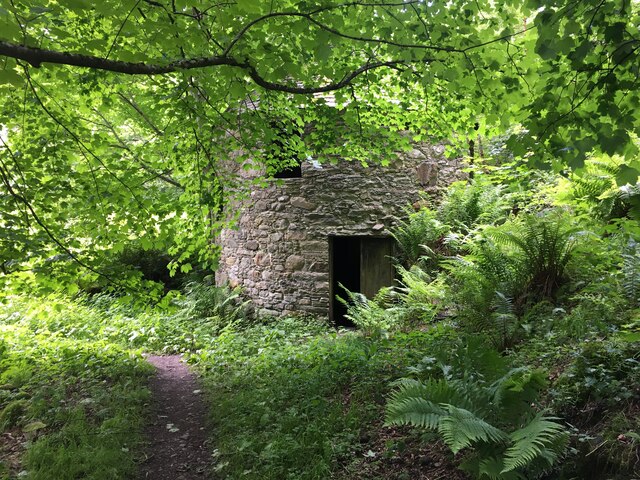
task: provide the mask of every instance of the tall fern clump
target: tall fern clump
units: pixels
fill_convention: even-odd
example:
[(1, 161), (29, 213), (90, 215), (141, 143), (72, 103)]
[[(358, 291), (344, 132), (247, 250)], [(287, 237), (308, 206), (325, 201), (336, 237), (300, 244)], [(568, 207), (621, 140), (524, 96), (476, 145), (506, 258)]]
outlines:
[(475, 478), (491, 480), (534, 479), (549, 471), (562, 456), (568, 441), (568, 432), (556, 419), (536, 410), (534, 404), (540, 391), (545, 385), (545, 376), (539, 371), (522, 368), (509, 369), (505, 359), (478, 341), (468, 341), (436, 359), (442, 373), (423, 380), (405, 378), (400, 380), (387, 405), (386, 423), (393, 425), (410, 425), (436, 432), (454, 454), (462, 454), (463, 458), (460, 467)]
[(445, 266), (453, 275), (453, 292), (459, 307), (459, 315), (462, 321), (475, 329), (489, 331), (494, 340), (494, 346), (501, 349), (507, 348), (517, 340), (519, 319), (529, 305), (545, 299), (552, 299), (562, 287), (570, 281), (570, 263), (575, 253), (580, 233), (572, 224), (570, 217), (556, 210), (537, 214), (524, 214), (499, 226), (487, 228), (469, 244), (470, 255), (448, 261)]
[(497, 243), (512, 250), (512, 258), (515, 263), (526, 279), (517, 301), (522, 304), (530, 299), (537, 300), (553, 296), (561, 286), (568, 281), (567, 268), (575, 248), (580, 229), (573, 226), (571, 217), (555, 210), (538, 214), (523, 215), (508, 228), (495, 228), (485, 233)]
[(454, 232), (467, 233), (480, 224), (495, 224), (505, 219), (511, 207), (504, 186), (493, 184), (482, 176), (477, 176), (471, 181), (461, 181), (453, 183), (449, 188), (441, 204), (438, 209), (437, 216), (442, 222), (451, 226)]
[(409, 214), (407, 219), (399, 222), (397, 226), (391, 230), (391, 236), (396, 240), (400, 253), (400, 263), (408, 267), (416, 264), (420, 261), (424, 265), (432, 268), (436, 266), (439, 247), (441, 246), (443, 237), (449, 232), (449, 227), (441, 222), (436, 217), (436, 212), (427, 208), (424, 208), (420, 210)]

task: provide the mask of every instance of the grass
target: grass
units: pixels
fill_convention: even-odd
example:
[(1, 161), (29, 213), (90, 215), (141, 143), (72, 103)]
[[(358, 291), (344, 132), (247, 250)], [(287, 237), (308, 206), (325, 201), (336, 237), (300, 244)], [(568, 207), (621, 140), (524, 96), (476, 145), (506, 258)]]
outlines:
[[(30, 480), (115, 479), (132, 478), (136, 469), (135, 454), (139, 452), (145, 407), (150, 394), (144, 385), (151, 369), (140, 353), (78, 328), (81, 317), (89, 330), (96, 315), (83, 316), (86, 312), (70, 303), (66, 304), (13, 299), (0, 308), (0, 427), (2, 433), (0, 478), (26, 478)], [(65, 318), (74, 318), (66, 328), (58, 328)]]
[(391, 338), (366, 338), (354, 332), (336, 332), (315, 322), (289, 318), (272, 325), (255, 326), (240, 332), (230, 330), (224, 333), (207, 349), (194, 358), (205, 377), (210, 401), (216, 441), (216, 462), (217, 478), (232, 479), (299, 479), (356, 478), (366, 463), (380, 460), (388, 453), (385, 445), (378, 445), (386, 396), (392, 381), (405, 373), (407, 367), (416, 363), (431, 343), (447, 334), (448, 326), (425, 332), (399, 333)]

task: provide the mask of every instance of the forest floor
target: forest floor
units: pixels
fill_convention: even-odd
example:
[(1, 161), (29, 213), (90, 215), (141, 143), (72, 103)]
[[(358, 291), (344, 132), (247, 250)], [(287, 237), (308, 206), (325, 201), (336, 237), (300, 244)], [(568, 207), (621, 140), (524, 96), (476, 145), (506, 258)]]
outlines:
[(183, 362), (180, 355), (150, 356), (146, 359), (157, 369), (150, 382), (151, 398), (151, 422), (146, 431), (146, 435), (149, 440), (146, 457), (141, 469), (141, 479), (165, 480), (195, 480), (208, 478), (211, 456), (207, 446), (206, 415), (207, 409), (196, 377)]

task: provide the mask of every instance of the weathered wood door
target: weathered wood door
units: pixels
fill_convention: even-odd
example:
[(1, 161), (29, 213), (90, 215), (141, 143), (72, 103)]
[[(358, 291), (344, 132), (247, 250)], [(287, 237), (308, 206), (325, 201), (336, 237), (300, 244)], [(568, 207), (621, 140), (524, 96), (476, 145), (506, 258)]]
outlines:
[(381, 288), (393, 285), (394, 277), (394, 270), (391, 259), (393, 252), (393, 246), (392, 239), (388, 238), (381, 238), (361, 237), (360, 244), (360, 252), (361, 256), (360, 269), (360, 282), (361, 292), (368, 298), (372, 299)]

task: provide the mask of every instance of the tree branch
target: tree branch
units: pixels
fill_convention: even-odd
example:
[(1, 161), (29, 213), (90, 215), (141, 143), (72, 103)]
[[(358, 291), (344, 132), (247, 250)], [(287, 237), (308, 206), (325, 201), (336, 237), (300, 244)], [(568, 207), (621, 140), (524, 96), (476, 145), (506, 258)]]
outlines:
[(247, 61), (240, 61), (232, 57), (222, 56), (215, 56), (180, 60), (171, 62), (164, 65), (152, 63), (133, 63), (80, 54), (65, 52), (61, 52), (19, 45), (4, 41), (0, 41), (0, 55), (25, 61), (37, 68), (43, 63), (50, 63), (102, 70), (132, 75), (158, 75), (187, 70), (218, 66), (228, 66), (243, 69), (257, 85), (269, 90), (295, 94), (308, 94), (328, 92), (340, 89), (348, 85), (358, 76), (371, 70), (386, 67), (391, 67), (406, 63), (402, 60), (368, 63), (350, 72), (339, 81), (333, 82), (318, 87), (296, 86), (269, 81), (262, 77), (255, 67)]

